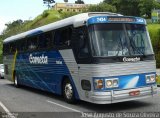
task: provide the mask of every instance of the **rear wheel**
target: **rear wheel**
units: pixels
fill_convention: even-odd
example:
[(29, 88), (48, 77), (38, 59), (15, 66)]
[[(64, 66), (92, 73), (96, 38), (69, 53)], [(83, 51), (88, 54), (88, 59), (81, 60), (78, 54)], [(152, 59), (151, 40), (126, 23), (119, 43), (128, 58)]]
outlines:
[(63, 95), (65, 99), (68, 103), (75, 103), (76, 101), (73, 87), (69, 79), (65, 79), (63, 83)]

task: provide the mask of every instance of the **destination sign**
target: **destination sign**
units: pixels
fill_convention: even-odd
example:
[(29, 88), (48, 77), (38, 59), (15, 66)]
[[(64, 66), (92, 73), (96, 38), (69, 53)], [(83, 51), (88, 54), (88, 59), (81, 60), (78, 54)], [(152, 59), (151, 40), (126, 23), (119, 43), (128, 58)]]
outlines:
[(98, 16), (90, 18), (89, 18), (87, 22), (88, 25), (92, 24), (101, 23), (129, 23), (142, 24), (146, 24), (145, 20), (143, 18), (137, 17), (132, 17), (118, 16)]
[(108, 17), (108, 21), (112, 21), (117, 22), (121, 21), (122, 22), (135, 22), (135, 18), (131, 18), (123, 17), (110, 17), (109, 19)]

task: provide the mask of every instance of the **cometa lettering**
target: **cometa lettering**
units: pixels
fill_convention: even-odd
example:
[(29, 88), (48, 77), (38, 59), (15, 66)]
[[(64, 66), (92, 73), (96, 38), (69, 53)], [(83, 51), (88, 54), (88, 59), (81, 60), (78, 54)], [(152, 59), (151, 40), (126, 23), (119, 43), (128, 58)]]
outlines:
[(29, 60), (30, 64), (48, 64), (48, 57), (46, 55), (45, 57), (43, 53), (42, 56), (34, 56), (31, 54), (30, 53)]
[(140, 61), (140, 57), (130, 58), (124, 57), (123, 60), (125, 62), (135, 62)]

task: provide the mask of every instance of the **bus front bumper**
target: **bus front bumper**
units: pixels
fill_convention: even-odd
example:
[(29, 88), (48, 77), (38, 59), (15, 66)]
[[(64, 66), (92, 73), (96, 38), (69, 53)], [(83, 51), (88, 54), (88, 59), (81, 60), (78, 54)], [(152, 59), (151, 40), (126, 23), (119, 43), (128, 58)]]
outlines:
[[(91, 98), (90, 98), (92, 103), (101, 104), (105, 104), (116, 103), (121, 102), (134, 100), (150, 97), (154, 96), (157, 92), (157, 85), (152, 85), (152, 86), (137, 88), (133, 89), (121, 90), (115, 90), (103, 92), (93, 92), (91, 96)], [(139, 94), (137, 95), (133, 95), (135, 96), (130, 95), (131, 92), (135, 92), (133, 91), (139, 91)]]

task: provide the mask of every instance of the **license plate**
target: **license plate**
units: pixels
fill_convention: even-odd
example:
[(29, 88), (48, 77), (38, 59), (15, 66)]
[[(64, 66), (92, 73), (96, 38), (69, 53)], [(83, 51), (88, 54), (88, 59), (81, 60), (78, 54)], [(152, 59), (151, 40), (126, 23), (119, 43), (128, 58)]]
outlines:
[(140, 93), (140, 91), (132, 91), (128, 93), (130, 94), (128, 95), (133, 96), (138, 96)]

